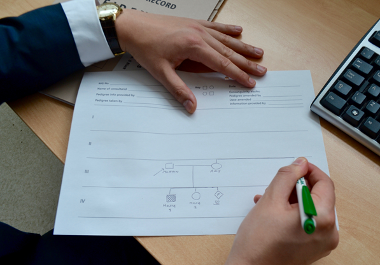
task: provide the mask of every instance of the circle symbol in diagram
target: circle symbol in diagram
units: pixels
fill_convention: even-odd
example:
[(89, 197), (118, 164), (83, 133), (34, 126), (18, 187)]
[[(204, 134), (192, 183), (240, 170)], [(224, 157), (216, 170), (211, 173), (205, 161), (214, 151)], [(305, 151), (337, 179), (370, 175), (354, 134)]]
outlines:
[(212, 168), (217, 170), (218, 169), (222, 168), (222, 165), (218, 163), (213, 163), (211, 166)]
[(199, 200), (201, 196), (202, 195), (198, 192), (195, 192), (192, 194), (192, 198), (195, 200)]

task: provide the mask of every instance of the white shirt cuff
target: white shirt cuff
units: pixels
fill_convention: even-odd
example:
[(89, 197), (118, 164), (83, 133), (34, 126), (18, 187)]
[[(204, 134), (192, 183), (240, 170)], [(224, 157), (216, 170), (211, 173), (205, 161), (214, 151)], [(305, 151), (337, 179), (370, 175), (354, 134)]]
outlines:
[(86, 67), (94, 63), (115, 57), (112, 52), (105, 37), (99, 21), (94, 0), (73, 0), (61, 4), (66, 16), (74, 38), (81, 62)]

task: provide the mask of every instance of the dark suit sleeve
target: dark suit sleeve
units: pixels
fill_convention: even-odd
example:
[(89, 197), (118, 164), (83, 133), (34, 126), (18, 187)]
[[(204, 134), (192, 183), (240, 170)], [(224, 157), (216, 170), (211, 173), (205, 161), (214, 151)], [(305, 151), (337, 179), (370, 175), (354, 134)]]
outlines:
[(4, 102), (24, 96), (46, 88), (75, 71), (84, 68), (82, 64), (65, 14), (60, 4), (33, 10), (18, 17), (13, 17), (5, 18), (0, 20), (0, 104)]

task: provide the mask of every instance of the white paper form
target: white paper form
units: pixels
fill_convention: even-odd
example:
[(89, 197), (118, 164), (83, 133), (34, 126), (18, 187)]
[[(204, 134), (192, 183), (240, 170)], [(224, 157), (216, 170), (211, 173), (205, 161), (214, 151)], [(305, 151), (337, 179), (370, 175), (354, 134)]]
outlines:
[(263, 78), (256, 78), (257, 84), (254, 89), (248, 89), (220, 74), (197, 74), (177, 72), (197, 97), (198, 107), (193, 115), (188, 114), (163, 86), (145, 71), (125, 72), (108, 72), (86, 73), (82, 81), (75, 107), (54, 232), (56, 234), (79, 235), (122, 235), (145, 236), (172, 235), (234, 234), (245, 216), (254, 205), (253, 198), (256, 194), (263, 194), (279, 168), (293, 162), (296, 157), (303, 156), (327, 173), (328, 167), (318, 118), (309, 111), (309, 106), (314, 98), (313, 86), (309, 71), (268, 72)]

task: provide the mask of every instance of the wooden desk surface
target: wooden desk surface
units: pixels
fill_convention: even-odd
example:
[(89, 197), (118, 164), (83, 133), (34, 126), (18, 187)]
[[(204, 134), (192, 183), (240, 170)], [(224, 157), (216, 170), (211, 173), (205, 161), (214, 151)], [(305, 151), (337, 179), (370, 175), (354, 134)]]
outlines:
[[(380, 0), (374, 0), (289, 0), (285, 1), (269, 0), (226, 0), (215, 21), (220, 22), (241, 25), (244, 30), (241, 39), (250, 44), (264, 48), (265, 54), (261, 62), (270, 70), (311, 70), (315, 92), (317, 94), (333, 72), (353, 47), (367, 31), (380, 17)], [(317, 264), (378, 264), (380, 259), (380, 166), (380, 158), (363, 146), (330, 124), (322, 120), (322, 128), (331, 177), (335, 184), (337, 200), (336, 206), (340, 228), (340, 243), (337, 249), (329, 256), (317, 262)], [(9, 103), (12, 108), (63, 163), (65, 159), (73, 111), (73, 107), (42, 95), (37, 94)], [(229, 252), (234, 236), (224, 236), (151, 237), (139, 237), (138, 239), (162, 264), (223, 264)], [(2, 0), (0, 4), (0, 17), (18, 15), (31, 9), (50, 4), (53, 0)]]

